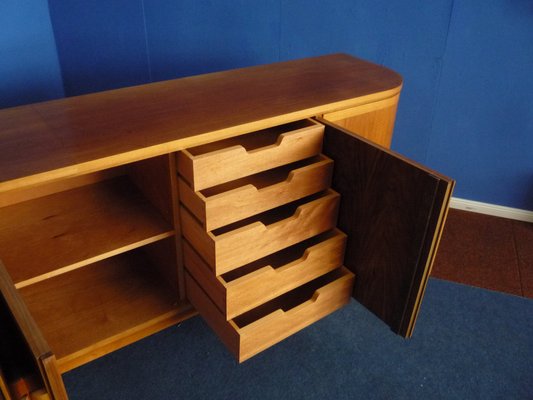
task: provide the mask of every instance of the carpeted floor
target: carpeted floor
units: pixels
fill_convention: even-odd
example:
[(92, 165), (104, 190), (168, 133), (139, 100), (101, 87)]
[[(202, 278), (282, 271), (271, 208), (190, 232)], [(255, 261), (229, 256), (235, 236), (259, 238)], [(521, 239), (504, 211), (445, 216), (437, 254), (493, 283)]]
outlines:
[(194, 318), (67, 373), (64, 379), (71, 400), (84, 399), (189, 399), (292, 399), (533, 399), (533, 300), (439, 280), (431, 278), (413, 339), (405, 340), (395, 335), (378, 320), (355, 302), (241, 365), (237, 363), (200, 318)]

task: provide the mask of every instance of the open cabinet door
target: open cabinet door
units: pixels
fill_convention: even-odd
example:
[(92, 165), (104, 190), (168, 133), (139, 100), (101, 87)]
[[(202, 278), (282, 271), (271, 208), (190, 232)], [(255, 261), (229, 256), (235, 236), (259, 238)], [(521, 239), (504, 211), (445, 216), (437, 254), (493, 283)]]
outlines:
[[(9, 360), (9, 364), (13, 364), (18, 373), (28, 376), (40, 374), (47, 393), (51, 400), (67, 400), (68, 398), (61, 376), (58, 371), (55, 356), (51, 351), (19, 293), (0, 259), (0, 307), (3, 307), (0, 311), (0, 343), (6, 346), (16, 346), (9, 349), (9, 354), (16, 354), (16, 356)], [(9, 324), (4, 319), (7, 315), (9, 319)]]
[(341, 194), (341, 198), (338, 227), (348, 235), (345, 259), (345, 266), (355, 273), (355, 283), (353, 297), (388, 324), (394, 332), (406, 337), (411, 337), (445, 220), (454, 181), (428, 169), (346, 130), (320, 119), (325, 126), (324, 153), (334, 160), (333, 188)]

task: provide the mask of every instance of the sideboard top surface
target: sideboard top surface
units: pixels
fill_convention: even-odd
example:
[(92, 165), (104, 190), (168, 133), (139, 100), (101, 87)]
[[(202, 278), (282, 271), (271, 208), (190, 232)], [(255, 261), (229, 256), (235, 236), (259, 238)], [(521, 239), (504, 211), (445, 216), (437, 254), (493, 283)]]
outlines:
[(336, 54), (195, 76), (0, 110), (0, 192), (90, 172), (123, 164), (266, 127), (387, 98), (398, 93), (402, 84), (401, 76), (388, 69), (344, 54)]

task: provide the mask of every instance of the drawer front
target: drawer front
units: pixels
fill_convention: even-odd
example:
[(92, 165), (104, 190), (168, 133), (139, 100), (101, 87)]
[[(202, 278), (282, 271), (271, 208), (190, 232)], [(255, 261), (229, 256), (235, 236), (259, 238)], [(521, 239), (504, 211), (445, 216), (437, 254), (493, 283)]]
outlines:
[(226, 319), (229, 320), (277, 297), (341, 266), (343, 259), (346, 236), (338, 230), (333, 230), (291, 247), (281, 252), (262, 259), (226, 274), (216, 277), (198, 254), (185, 242), (184, 247), (184, 258), (186, 268), (202, 288), (208, 293), (211, 299), (223, 313)]
[(190, 185), (194, 192), (261, 172), (320, 154), (322, 145), (324, 126), (310, 120), (294, 123), (217, 142), (184, 150), (178, 153), (178, 172)]
[(217, 276), (249, 263), (309, 238), (334, 228), (336, 224), (338, 212), (339, 194), (329, 189), (326, 193), (308, 202), (298, 206), (293, 214), (273, 223), (264, 222), (281, 213), (286, 212), (286, 208), (275, 209), (247, 220), (241, 221), (237, 226), (229, 225), (222, 231), (207, 232), (200, 224), (185, 208), (181, 207), (182, 232), (185, 237), (205, 260)]
[(325, 156), (319, 156), (307, 162), (301, 162), (267, 171), (208, 189), (196, 192), (180, 177), (179, 182), (180, 199), (190, 212), (203, 224), (206, 231), (210, 231), (260, 213), (327, 189), (330, 187), (333, 168), (333, 161)]
[(327, 274), (301, 287), (234, 319), (227, 321), (224, 316), (189, 273), (186, 273), (186, 281), (187, 295), (191, 302), (230, 350), (241, 362), (264, 350), (343, 306), (348, 303), (352, 292), (354, 277), (352, 273), (343, 267)]

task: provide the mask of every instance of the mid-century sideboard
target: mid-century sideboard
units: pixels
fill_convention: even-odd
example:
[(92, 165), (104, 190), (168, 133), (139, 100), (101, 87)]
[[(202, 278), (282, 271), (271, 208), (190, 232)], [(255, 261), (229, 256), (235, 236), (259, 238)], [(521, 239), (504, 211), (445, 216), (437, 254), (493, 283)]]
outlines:
[(34, 391), (34, 398), (67, 399), (61, 374), (199, 313), (241, 362), (355, 299), (381, 318), (393, 331), (408, 338), (412, 333), (445, 220), (453, 181), (389, 150), (402, 81), (398, 73), (343, 53), (201, 75), (0, 110), (0, 316), (2, 320), (0, 361), (5, 381), (17, 390)]

